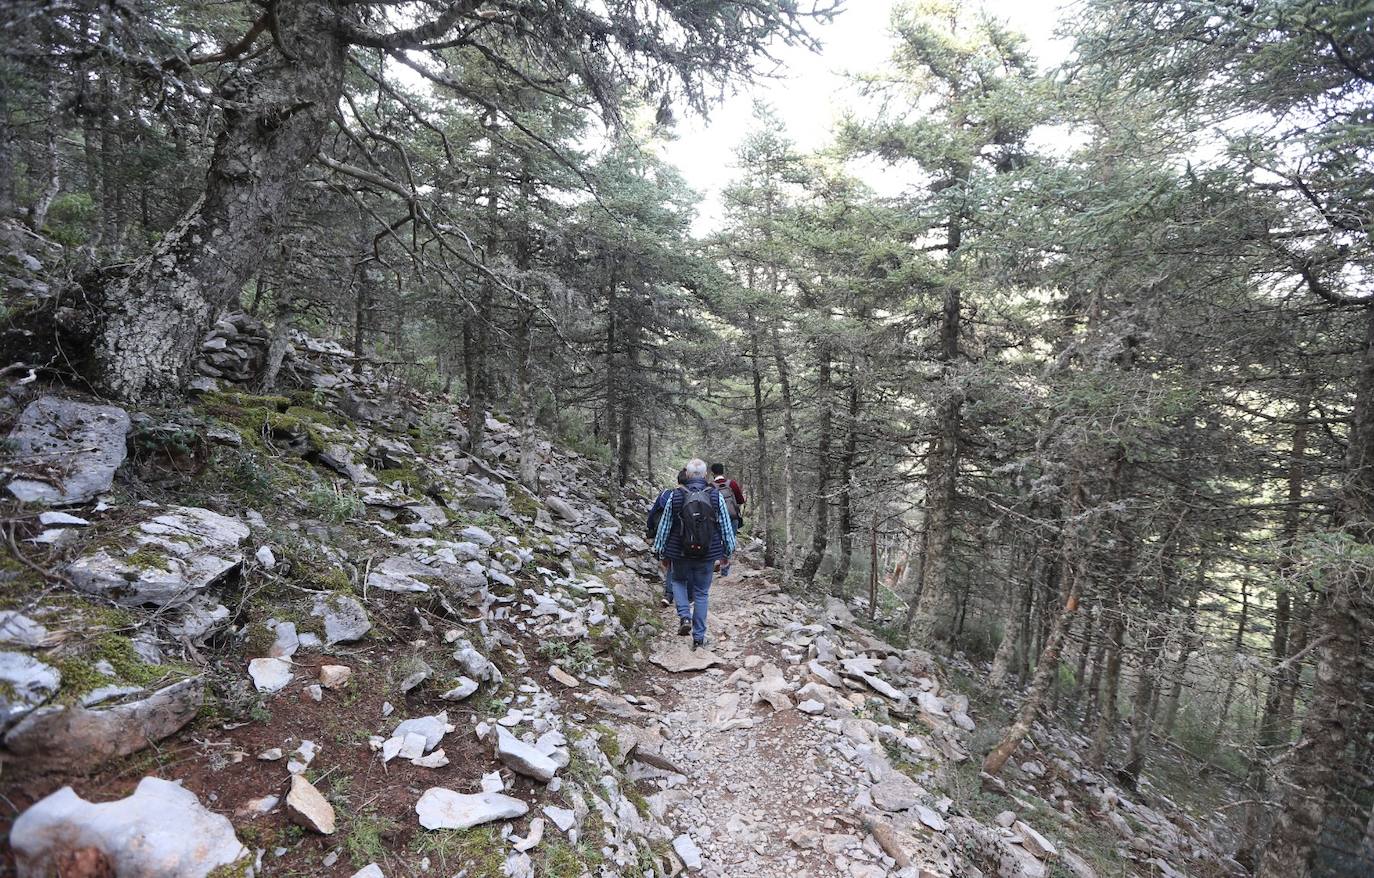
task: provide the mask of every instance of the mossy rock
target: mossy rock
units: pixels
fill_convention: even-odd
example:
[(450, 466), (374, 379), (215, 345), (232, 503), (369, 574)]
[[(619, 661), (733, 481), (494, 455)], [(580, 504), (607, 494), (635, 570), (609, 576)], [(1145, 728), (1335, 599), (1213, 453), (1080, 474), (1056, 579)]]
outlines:
[(540, 508), (540, 503), (522, 488), (513, 486), (507, 491), (508, 501), (512, 510), (518, 514), (532, 519), (536, 517)]
[[(139, 656), (130, 639), (119, 634), (107, 633), (81, 642), (75, 649), (60, 655), (53, 654), (44, 658), (62, 673), (62, 684), (55, 699), (60, 703), (72, 704), (91, 691), (110, 685), (131, 685), (151, 689), (180, 678), (194, 676), (194, 668), (176, 663), (157, 665), (147, 663)], [(103, 659), (114, 671), (113, 677), (102, 673), (96, 667)]]

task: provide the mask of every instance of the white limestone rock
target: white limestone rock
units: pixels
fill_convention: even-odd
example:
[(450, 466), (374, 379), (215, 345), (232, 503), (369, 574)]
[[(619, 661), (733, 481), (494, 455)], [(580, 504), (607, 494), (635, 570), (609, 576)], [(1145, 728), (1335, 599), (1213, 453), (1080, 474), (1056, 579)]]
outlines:
[(260, 658), (249, 661), (248, 672), (258, 692), (273, 693), (279, 691), (289, 684), (292, 678), (292, 665), (289, 661), (278, 658)]
[(497, 758), (515, 772), (546, 783), (552, 780), (558, 770), (558, 766), (553, 759), (541, 752), (533, 746), (521, 741), (503, 727), (497, 725), (493, 730), (496, 736), (495, 753)]
[(323, 620), (326, 645), (333, 645), (337, 643), (352, 642), (361, 639), (372, 627), (365, 609), (356, 599), (344, 594), (334, 593), (326, 595), (317, 595), (311, 611), (312, 616)]
[(698, 871), (703, 867), (702, 853), (695, 841), (689, 835), (683, 834), (674, 838), (672, 845), (674, 850), (688, 871)]
[(47, 701), (61, 686), (61, 674), (59, 670), (23, 653), (15, 652), (0, 652), (0, 731), (6, 729)]
[(450, 701), (458, 701), (465, 700), (478, 690), (479, 684), (475, 681), (465, 676), (460, 676), (455, 686), (441, 694), (442, 699)]
[(249, 534), (249, 527), (241, 521), (205, 509), (193, 507), (170, 507), (167, 511), (141, 523), (129, 535), (133, 543), (126, 549), (102, 548), (71, 563), (64, 570), (76, 589), (128, 606), (175, 606), (189, 602), (195, 595), (228, 575), (243, 562), (238, 546)]
[(432, 830), (443, 829), (465, 829), (493, 821), (511, 819), (522, 816), (528, 812), (529, 806), (521, 800), (498, 793), (461, 794), (442, 787), (433, 787), (423, 793), (416, 805), (416, 812), (422, 827)]
[(95, 405), (43, 395), (28, 405), (19, 416), (9, 435), (14, 460), (22, 474), (28, 464), (41, 464), (44, 478), (14, 478), (6, 488), (20, 502), (41, 502), (57, 505), (83, 503), (110, 489), (116, 471), (127, 457), (126, 436), (130, 428), (130, 419), (126, 411), (116, 406)]
[(9, 838), (19, 878), (44, 878), (57, 872), (56, 858), (73, 850), (93, 847), (107, 858), (115, 874), (154, 878), (202, 878), (218, 867), (230, 865), (251, 856), (251, 852), (240, 843), (229, 820), (204, 808), (193, 794), (176, 783), (146, 776), (128, 798), (97, 804), (83, 800), (68, 786), (36, 803), (16, 819)]

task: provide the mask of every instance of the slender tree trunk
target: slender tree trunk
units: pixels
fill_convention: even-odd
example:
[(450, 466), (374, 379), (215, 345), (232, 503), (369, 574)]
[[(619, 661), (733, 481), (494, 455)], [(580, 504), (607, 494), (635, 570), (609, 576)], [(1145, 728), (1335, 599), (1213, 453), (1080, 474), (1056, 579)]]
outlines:
[(1208, 753), (1210, 759), (1220, 744), (1229, 716), (1241, 672), (1240, 658), (1244, 649), (1244, 636), (1249, 626), (1249, 584), (1247, 578), (1241, 577), (1241, 610), (1233, 645), (1233, 659), (1216, 725), (1212, 735)]
[(910, 642), (917, 615), (918, 609), (924, 591), (925, 555), (926, 557), (928, 531), (923, 529), (920, 536), (918, 552), (909, 569), (914, 580), (909, 596), (907, 613), (904, 621), (903, 630)]
[[(490, 343), (490, 326), (494, 316), (494, 280), (485, 273), (479, 280), (475, 312), (468, 317), (464, 337), (470, 344), (470, 354), (465, 353), (465, 371), (467, 375), (468, 407), (468, 451), (475, 456), (482, 454), (487, 413), (491, 403), (492, 370)], [(496, 270), (499, 244), (500, 213), (498, 168), (494, 148), (489, 155), (485, 173), (485, 203), (486, 235), (483, 245), (483, 261), (489, 270)], [(500, 135), (494, 113), (488, 113), (484, 124), (491, 142), (495, 144)]]
[(808, 587), (813, 584), (815, 576), (825, 556), (829, 537), (829, 488), (830, 484), (832, 409), (831, 403), (832, 385), (832, 365), (829, 344), (823, 341), (818, 345), (817, 382), (818, 434), (816, 464), (815, 519), (810, 550), (798, 568), (797, 577), (801, 584)]
[(764, 537), (764, 567), (773, 567), (776, 563), (776, 551), (775, 538), (771, 524), (774, 512), (771, 485), (768, 477), (769, 467), (767, 432), (762, 385), (762, 370), (760, 364), (760, 334), (751, 312), (750, 318), (751, 340), (750, 358), (756, 434), (755, 449), (757, 471), (752, 491), (757, 497), (757, 507), (760, 511), (758, 526)]
[(1252, 757), (1248, 779), (1251, 803), (1246, 807), (1246, 822), (1237, 859), (1252, 871), (1259, 858), (1268, 815), (1263, 805), (1268, 789), (1268, 775), (1278, 747), (1286, 741), (1289, 721), (1282, 715), (1284, 690), (1295, 685), (1296, 672), (1290, 665), (1289, 637), (1292, 614), (1291, 588), (1293, 576), (1293, 552), (1301, 524), (1301, 503), (1304, 491), (1307, 438), (1310, 401), (1304, 398), (1297, 408), (1289, 456), (1287, 483), (1287, 499), (1281, 541), (1282, 548), (1278, 567), (1279, 589), (1276, 595), (1271, 652), (1273, 669), (1269, 677), (1262, 715), (1257, 728), (1255, 751)]
[[(1001, 640), (994, 655), (988, 678), (988, 685), (993, 688), (999, 688), (1005, 685), (1012, 661), (1016, 654), (1018, 646), (1018, 628), (1016, 624), (1016, 613), (1014, 612), (1004, 620)], [(1023, 596), (1033, 573), (1035, 550), (1024, 551), (1025, 559), (1021, 572), (1022, 590)]]
[(345, 51), (335, 34), (337, 17), (348, 14), (332, 0), (303, 0), (275, 7), (281, 41), (290, 46), (295, 60), (286, 60), (276, 52), (262, 55), (254, 64), (244, 65), (233, 79), (233, 108), (225, 110), (201, 199), (127, 277), (105, 292), (94, 350), (94, 384), (107, 395), (122, 400), (167, 398), (176, 394), (190, 377), (190, 364), (203, 335), (223, 307), (233, 300), (271, 242), (307, 165), (316, 154), (342, 91)]
[(1126, 758), (1118, 777), (1131, 791), (1136, 789), (1147, 758), (1153, 723), (1153, 706), (1155, 699), (1156, 683), (1162, 651), (1159, 646), (1160, 635), (1154, 624), (1147, 624), (1139, 652), (1139, 669), (1133, 701), (1130, 733)]
[(784, 527), (783, 557), (784, 587), (790, 589), (793, 584), (794, 529), (793, 525), (794, 511), (793, 493), (794, 471), (794, 454), (796, 438), (789, 370), (776, 326), (772, 332), (772, 341), (782, 400), (784, 427), (783, 505)]
[(532, 313), (526, 312), (522, 314), (517, 331), (517, 392), (521, 429), (521, 440), (519, 462), (519, 477), (521, 484), (536, 494), (539, 490), (538, 464), (539, 460), (538, 446), (539, 440), (536, 428), (537, 405), (534, 398), (533, 377)]
[(1207, 563), (1205, 559), (1199, 566), (1197, 587), (1193, 589), (1190, 598), (1180, 652), (1171, 675), (1170, 691), (1166, 702), (1165, 713), (1160, 732), (1167, 740), (1172, 738), (1177, 719), (1177, 715), (1183, 689), (1185, 685), (1191, 656), (1199, 644), (1199, 638), (1196, 625), (1198, 606), (1198, 598), (1206, 578)]
[(1118, 604), (1106, 609), (1109, 616), (1106, 634), (1106, 655), (1102, 678), (1097, 720), (1093, 743), (1086, 762), (1092, 767), (1100, 770), (1105, 762), (1116, 727), (1118, 712), (1117, 704), (1125, 627), (1124, 609)]
[[(939, 359), (943, 381), (937, 412), (936, 434), (931, 441), (927, 459), (926, 502), (926, 527), (928, 535), (921, 603), (917, 609), (912, 636), (918, 644), (927, 645), (935, 634), (937, 620), (949, 602), (949, 573), (955, 523), (955, 505), (959, 464), (962, 393), (954, 386), (954, 376), (959, 354), (962, 319), (962, 290), (959, 278), (964, 217), (957, 213), (950, 218), (946, 248), (948, 277), (944, 290), (939, 338)], [(967, 181), (969, 172), (965, 167), (956, 173), (959, 182)]]
[(842, 486), (839, 497), (839, 552), (831, 578), (831, 591), (848, 591), (845, 587), (852, 559), (855, 526), (853, 511), (853, 482), (857, 455), (858, 427), (857, 423), (860, 411), (859, 375), (855, 364), (851, 364), (847, 416), (845, 445), (841, 460), (840, 477)]
[(9, 121), (10, 113), (8, 89), (0, 89), (0, 219), (7, 219), (17, 215), (17, 205), (15, 188), (14, 133)]
[[(1063, 559), (1067, 581), (1066, 592), (1037, 663), (1031, 684), (1015, 718), (996, 747), (989, 752), (982, 763), (982, 771), (995, 776), (1000, 772), (1031, 728), (1058, 669), (1060, 652), (1073, 616), (1077, 609), (1083, 580), (1080, 536), (1064, 542), (1065, 551), (1071, 555)], [(1081, 486), (1075, 484), (1068, 502), (1071, 507), (1065, 521), (1077, 522), (1077, 512), (1085, 506), (1085, 498)]]
[(1079, 707), (1082, 696), (1085, 689), (1085, 678), (1087, 671), (1087, 663), (1094, 645), (1096, 633), (1096, 615), (1088, 612), (1081, 612), (1083, 633), (1080, 638), (1080, 647), (1078, 651), (1078, 659), (1076, 664), (1074, 685), (1070, 701), (1071, 709), (1076, 713)]
[[(48, 96), (48, 115), (45, 126), (44, 175), (44, 185), (28, 212), (27, 224), (34, 232), (42, 232), (49, 209), (60, 192), (61, 185), (58, 137), (60, 122), (58, 115), (57, 96), (55, 86), (50, 86)], [(12, 201), (12, 181), (6, 180), (5, 184), (11, 189), (7, 200)], [(0, 150), (8, 156), (8, 145), (0, 145)], [(0, 211), (0, 216), (7, 216), (9, 211)], [(0, 173), (10, 174), (13, 170), (6, 172), (0, 167)]]

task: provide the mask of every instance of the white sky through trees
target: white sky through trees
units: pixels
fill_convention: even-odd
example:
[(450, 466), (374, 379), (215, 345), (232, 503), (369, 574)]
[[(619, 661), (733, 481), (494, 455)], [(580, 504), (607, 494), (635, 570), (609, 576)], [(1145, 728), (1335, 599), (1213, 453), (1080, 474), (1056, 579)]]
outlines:
[[(753, 125), (753, 106), (757, 100), (769, 104), (785, 126), (788, 134), (803, 151), (821, 148), (828, 142), (832, 125), (841, 118), (852, 96), (847, 74), (875, 71), (887, 61), (891, 45), (888, 25), (892, 10), (901, 0), (847, 0), (846, 9), (832, 23), (816, 30), (823, 49), (817, 55), (799, 47), (782, 47), (774, 53), (780, 65), (774, 78), (750, 83), (715, 107), (708, 118), (679, 117), (676, 128), (677, 138), (664, 147), (665, 158), (680, 169), (688, 183), (704, 195), (694, 227), (699, 235), (717, 230), (720, 220), (719, 194), (735, 174), (734, 150)], [(1071, 42), (1054, 34), (1062, 15), (1073, 8), (1068, 0), (987, 0), (981, 8), (1028, 36), (1033, 54), (1044, 69), (1063, 62)]]

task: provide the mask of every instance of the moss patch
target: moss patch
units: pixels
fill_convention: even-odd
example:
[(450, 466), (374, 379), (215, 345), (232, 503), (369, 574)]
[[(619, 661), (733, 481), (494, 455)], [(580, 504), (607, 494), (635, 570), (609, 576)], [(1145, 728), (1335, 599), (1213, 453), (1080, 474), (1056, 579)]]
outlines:
[[(95, 689), (111, 685), (134, 685), (151, 689), (171, 677), (186, 677), (194, 674), (194, 669), (178, 664), (151, 665), (143, 661), (136, 651), (130, 639), (119, 634), (103, 634), (82, 643), (76, 651), (59, 656), (52, 656), (46, 659), (61, 671), (62, 680), (56, 701), (70, 705)], [(114, 672), (113, 678), (102, 673), (95, 667), (101, 660), (108, 662)]]
[(440, 869), (445, 871), (461, 867), (468, 878), (504, 878), (505, 846), (498, 833), (494, 828), (488, 826), (464, 830), (422, 830), (412, 838), (410, 848), (413, 853), (436, 860)]

